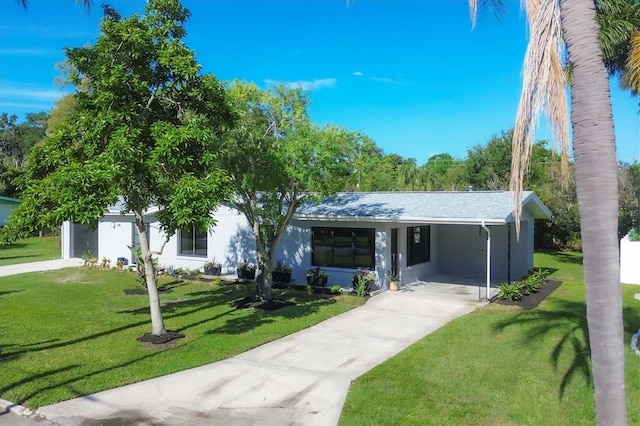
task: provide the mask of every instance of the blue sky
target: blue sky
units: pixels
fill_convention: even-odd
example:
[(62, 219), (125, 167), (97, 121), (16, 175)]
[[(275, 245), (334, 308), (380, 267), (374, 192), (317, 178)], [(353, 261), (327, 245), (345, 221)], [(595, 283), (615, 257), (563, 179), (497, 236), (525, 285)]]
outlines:
[[(278, 82), (299, 84), (311, 91), (311, 117), (319, 124), (336, 124), (368, 135), (386, 152), (417, 158), (419, 165), (435, 154), (445, 152), (464, 158), (468, 149), (513, 126), (521, 87), (521, 68), (527, 40), (526, 24), (517, 0), (510, 2), (510, 11), (498, 19), (488, 10), (480, 14), (476, 28), (471, 30), (467, 0), (350, 0), (317, 0), (278, 1), (262, 0), (182, 0), (193, 16), (187, 23), (187, 45), (195, 51), (204, 72), (212, 72), (221, 80), (239, 79), (254, 82), (263, 88)], [(52, 83), (57, 74), (54, 64), (64, 60), (63, 47), (77, 47), (94, 41), (98, 37), (102, 2), (110, 3), (125, 16), (143, 12), (144, 0), (94, 0), (90, 14), (69, 0), (29, 0), (29, 10), (23, 10), (15, 0), (0, 0), (0, 112), (16, 113), (21, 121), (25, 113), (50, 109), (63, 92)], [(614, 80), (611, 85), (619, 160), (627, 161), (640, 160), (640, 123), (637, 100), (619, 89)], [(539, 138), (550, 138), (545, 124), (541, 123)]]

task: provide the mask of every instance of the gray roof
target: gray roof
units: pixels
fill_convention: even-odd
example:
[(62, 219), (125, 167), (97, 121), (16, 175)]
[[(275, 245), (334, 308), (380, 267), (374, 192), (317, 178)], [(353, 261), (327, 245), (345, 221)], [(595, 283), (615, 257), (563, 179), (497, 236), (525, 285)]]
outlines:
[[(467, 191), (463, 192), (384, 192), (362, 193), (341, 193), (334, 199), (328, 199), (317, 205), (305, 205), (297, 211), (296, 218), (302, 220), (350, 220), (402, 222), (453, 223), (501, 224), (513, 222), (513, 194), (508, 191)], [(523, 209), (527, 210), (537, 219), (547, 219), (552, 216), (549, 211), (533, 192), (525, 191), (522, 196)]]
[(10, 204), (11, 203), (17, 204), (21, 202), (20, 200), (15, 198), (3, 196), (0, 196), (0, 201), (6, 202)]

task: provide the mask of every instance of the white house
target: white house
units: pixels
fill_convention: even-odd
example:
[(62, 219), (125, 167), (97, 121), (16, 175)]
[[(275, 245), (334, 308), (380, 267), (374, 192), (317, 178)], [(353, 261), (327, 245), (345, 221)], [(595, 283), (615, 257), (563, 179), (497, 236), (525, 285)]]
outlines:
[[(512, 193), (504, 191), (471, 191), (467, 192), (405, 192), (343, 193), (318, 205), (307, 205), (299, 210), (284, 235), (276, 256), (293, 267), (293, 280), (304, 283), (307, 269), (318, 267), (330, 274), (328, 286), (336, 284), (349, 288), (354, 270), (359, 266), (374, 270), (378, 278), (377, 287), (384, 288), (387, 284), (385, 278), (389, 272), (399, 275), (402, 283), (425, 281), (436, 275), (456, 276), (471, 279), (482, 285), (518, 279), (533, 268), (534, 219), (550, 219), (551, 213), (533, 192), (524, 192), (522, 198), (522, 214), (519, 239), (516, 237)], [(200, 268), (208, 260), (214, 259), (223, 264), (223, 273), (234, 273), (236, 264), (245, 259), (255, 262), (255, 241), (244, 217), (228, 207), (223, 207), (214, 213), (218, 225), (210, 232), (200, 234), (191, 229), (180, 230), (169, 241), (159, 259), (159, 265), (166, 266)], [(80, 257), (88, 250), (99, 258), (106, 257), (115, 262), (119, 256), (133, 260), (128, 246), (138, 244), (132, 214), (121, 214), (118, 205), (107, 212), (93, 232), (83, 225), (65, 223), (63, 227), (63, 258)], [(154, 210), (147, 213), (151, 250), (158, 250), (164, 237), (157, 227)]]

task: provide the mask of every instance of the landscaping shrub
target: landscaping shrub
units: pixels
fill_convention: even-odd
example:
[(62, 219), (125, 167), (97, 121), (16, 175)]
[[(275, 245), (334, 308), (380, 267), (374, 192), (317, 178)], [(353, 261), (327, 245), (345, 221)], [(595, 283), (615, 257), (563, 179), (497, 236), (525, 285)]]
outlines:
[(498, 286), (498, 296), (500, 299), (514, 301), (522, 299), (523, 295), (521, 292), (521, 286), (517, 283), (513, 282), (511, 283), (504, 283)]

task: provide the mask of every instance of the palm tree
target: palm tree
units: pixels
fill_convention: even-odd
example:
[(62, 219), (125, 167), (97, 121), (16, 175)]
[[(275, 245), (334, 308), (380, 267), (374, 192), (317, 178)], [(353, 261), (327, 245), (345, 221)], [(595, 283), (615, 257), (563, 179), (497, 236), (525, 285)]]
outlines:
[[(80, 5), (88, 11), (90, 11), (92, 1), (90, 0), (74, 0), (75, 3)], [(16, 2), (20, 4), (25, 10), (28, 8), (29, 0), (16, 0)]]
[(610, 75), (619, 75), (622, 88), (629, 89), (636, 96), (640, 91), (640, 0), (598, 0), (597, 5), (597, 19), (601, 30), (599, 38), (605, 65)]
[[(513, 138), (513, 151), (511, 187), (517, 200), (521, 197), (523, 181), (530, 157), (538, 115), (545, 104), (554, 132), (562, 145), (564, 163), (568, 164), (568, 127), (562, 55), (565, 44), (572, 67), (571, 90), (571, 117), (577, 193), (583, 244), (587, 315), (596, 407), (596, 420), (599, 425), (627, 425), (624, 368), (624, 354), (621, 287), (619, 276), (619, 253), (617, 236), (618, 196), (615, 139), (608, 77), (600, 45), (595, 0), (525, 0), (524, 3), (531, 33), (524, 66), (524, 83)], [(477, 0), (469, 0), (473, 18), (477, 8)], [(518, 227), (520, 211), (516, 221)]]

